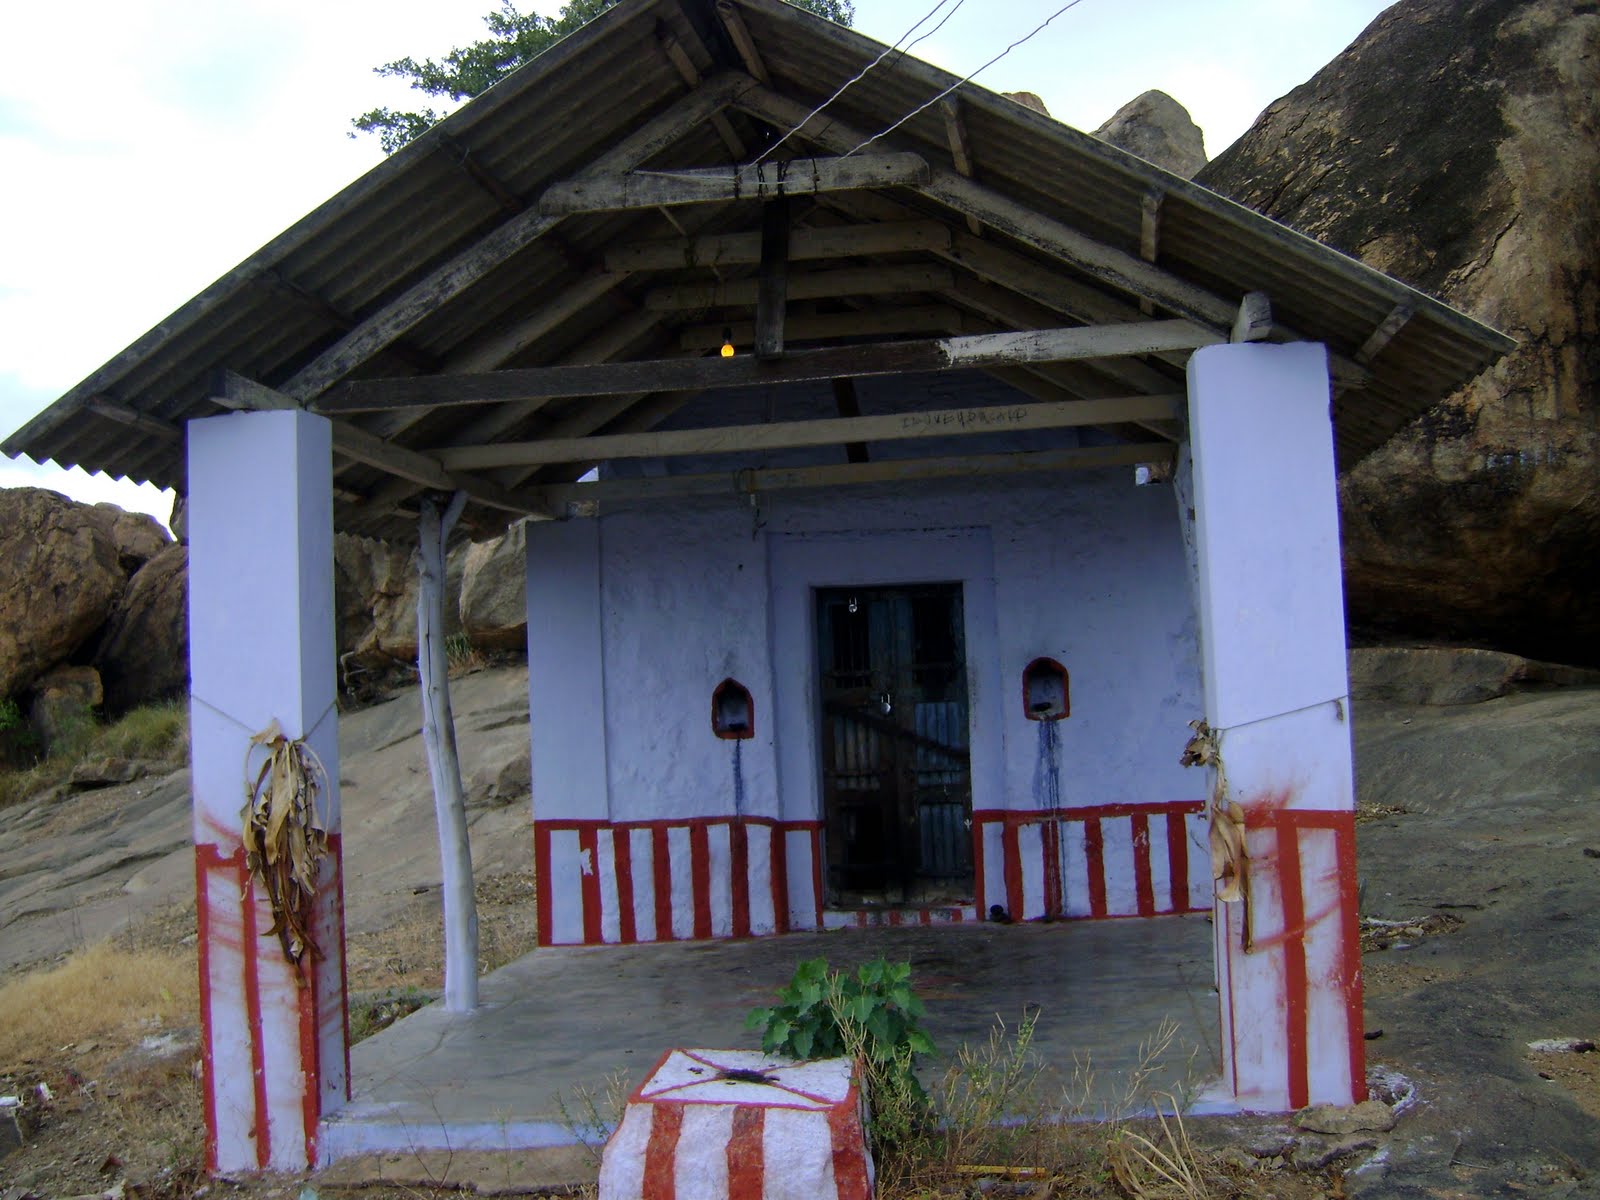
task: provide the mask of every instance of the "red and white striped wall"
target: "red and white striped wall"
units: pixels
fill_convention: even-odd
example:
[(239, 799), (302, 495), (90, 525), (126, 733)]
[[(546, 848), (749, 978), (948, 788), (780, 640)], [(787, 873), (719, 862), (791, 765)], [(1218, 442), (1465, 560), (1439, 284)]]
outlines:
[(615, 823), (593, 820), (543, 820), (534, 822), (539, 945), (617, 944), (746, 937), (821, 926), (820, 827), (817, 822), (782, 822), (760, 817), (715, 817)]
[(1247, 928), (1245, 902), (1218, 903), (1216, 938), (1226, 1081), (1241, 1108), (1283, 1112), (1315, 1103), (1349, 1104), (1365, 1098), (1365, 1052), (1354, 821), (1353, 812), (1292, 809), (1270, 800), (1245, 804), (1250, 890)]
[(1210, 911), (1213, 891), (1207, 845), (1207, 827), (1200, 800), (1146, 804), (1124, 804), (1041, 810), (978, 810), (973, 813), (978, 908), (983, 915), (999, 904), (1013, 920), (1147, 916)]

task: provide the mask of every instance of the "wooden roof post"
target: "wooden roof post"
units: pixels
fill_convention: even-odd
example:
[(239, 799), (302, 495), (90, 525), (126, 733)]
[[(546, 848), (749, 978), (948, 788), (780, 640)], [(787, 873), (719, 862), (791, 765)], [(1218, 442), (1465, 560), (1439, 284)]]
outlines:
[(441, 511), (441, 500), (430, 494), (422, 498), (419, 517), (418, 662), (422, 696), (422, 733), (433, 789), (440, 850), (445, 950), (445, 1008), (450, 1012), (471, 1012), (478, 1004), (478, 928), (469, 837), (450, 696), (444, 614), (445, 553), (448, 539), (468, 496), (459, 490)]

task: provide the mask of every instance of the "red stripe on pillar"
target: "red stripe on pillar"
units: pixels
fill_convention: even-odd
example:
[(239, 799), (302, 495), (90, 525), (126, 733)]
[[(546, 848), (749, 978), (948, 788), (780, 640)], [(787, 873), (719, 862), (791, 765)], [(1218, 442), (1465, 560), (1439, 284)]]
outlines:
[(737, 1106), (734, 1110), (731, 1136), (726, 1151), (728, 1179), (728, 1200), (762, 1200), (764, 1189), (764, 1171), (763, 1138), (765, 1108), (750, 1106)]
[(655, 941), (670, 941), (675, 939), (673, 924), (672, 899), (671, 858), (668, 831), (665, 826), (656, 826), (651, 830), (652, 844)]
[(731, 932), (733, 937), (748, 938), (751, 932), (750, 910), (748, 829), (742, 820), (736, 818), (729, 826), (731, 889)]
[(988, 912), (986, 891), (985, 860), (985, 834), (988, 823), (980, 820), (975, 813), (970, 823), (970, 832), (974, 869), (974, 883), (976, 904), (980, 917), (986, 917)]
[(1101, 823), (1098, 818), (1089, 818), (1084, 821), (1084, 841), (1087, 866), (1087, 880), (1091, 913), (1092, 917), (1105, 917), (1107, 913), (1106, 887)]
[(1060, 856), (1061, 833), (1059, 822), (1052, 817), (1041, 823), (1041, 842), (1044, 858), (1043, 871), (1045, 916), (1051, 919), (1059, 918), (1063, 913), (1064, 895)]
[(1002, 828), (1002, 846), (1004, 877), (1006, 889), (1008, 914), (1013, 921), (1024, 920), (1024, 898), (1018, 825), (1008, 818)]
[(1359, 935), (1359, 901), (1354, 821), (1352, 813), (1348, 821), (1336, 829), (1336, 855), (1339, 878), (1341, 947), (1339, 981), (1345, 1000), (1352, 1104), (1366, 1099), (1366, 1082), (1363, 991)]
[(536, 887), (536, 937), (538, 946), (549, 946), (553, 944), (553, 905), (551, 830), (546, 826), (536, 821), (534, 828)]
[(676, 1153), (683, 1117), (683, 1106), (674, 1104), (652, 1104), (651, 1109), (651, 1129), (646, 1148), (642, 1194), (652, 1200), (675, 1200), (675, 1177)]
[(255, 1100), (254, 1126), (257, 1166), (263, 1168), (269, 1166), (271, 1145), (268, 1118), (268, 1101), (264, 1063), (264, 1035), (262, 1022), (258, 952), (259, 937), (253, 880), (245, 868), (241, 857), (237, 862), (238, 881), (241, 897), (242, 920), (241, 949), (244, 967), (244, 985), (246, 1013), (251, 1042), (250, 1046)]
[(1188, 877), (1188, 856), (1187, 829), (1185, 815), (1179, 812), (1168, 812), (1166, 816), (1170, 899), (1171, 911), (1175, 913), (1188, 912), (1190, 908)]
[(693, 935), (695, 939), (708, 939), (712, 937), (712, 924), (710, 898), (710, 860), (708, 831), (704, 823), (690, 826), (691, 878), (693, 902)]
[(613, 840), (619, 919), (619, 939), (622, 944), (634, 944), (637, 940), (634, 885), (632, 875), (631, 852), (631, 832), (627, 829), (615, 829), (610, 831)]
[(821, 828), (817, 827), (811, 830), (810, 846), (812, 870), (814, 912), (814, 928), (822, 929), (823, 925), (823, 916), (824, 898), (821, 841)]
[(1308, 1025), (1308, 985), (1305, 940), (1305, 917), (1298, 831), (1291, 822), (1280, 818), (1275, 824), (1284, 929), (1283, 939), (1289, 1102), (1291, 1109), (1301, 1109), (1309, 1103)]
[(597, 829), (593, 824), (581, 826), (578, 832), (581, 861), (589, 866), (587, 871), (580, 871), (580, 884), (583, 926), (583, 943), (587, 945), (603, 943)]
[(300, 980), (297, 989), (300, 1060), (303, 1076), (301, 1107), (306, 1159), (308, 1165), (315, 1166), (318, 1125), (320, 1118), (321, 1064), (318, 1002), (319, 968), (308, 951), (299, 964)]
[(1132, 817), (1132, 838), (1137, 910), (1140, 916), (1151, 916), (1155, 914), (1148, 815), (1141, 813)]
[(787, 871), (787, 835), (781, 826), (773, 826), (770, 831), (771, 847), (769, 854), (770, 875), (775, 933), (788, 933), (790, 928)]
[(210, 953), (209, 865), (205, 859), (221, 860), (217, 847), (196, 845), (196, 862), (197, 931), (203, 1085), (204, 1094), (205, 1144), (206, 1167), (209, 1174), (217, 1170), (217, 1147), (216, 1070), (212, 1055), (213, 1036), (211, 1014)]
[(855, 1107), (848, 1100), (828, 1110), (828, 1122), (832, 1148), (835, 1187), (838, 1200), (872, 1200), (872, 1189), (867, 1177), (863, 1142), (861, 1136), (861, 1127), (855, 1120)]

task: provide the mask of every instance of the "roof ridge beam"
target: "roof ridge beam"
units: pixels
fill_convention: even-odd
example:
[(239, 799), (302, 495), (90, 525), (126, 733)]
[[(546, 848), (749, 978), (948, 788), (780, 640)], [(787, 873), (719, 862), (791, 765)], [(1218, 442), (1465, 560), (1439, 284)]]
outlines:
[[(948, 248), (952, 242), (949, 228), (943, 222), (928, 219), (868, 223), (821, 228), (796, 227), (790, 232), (789, 260), (806, 261)], [(604, 253), (606, 269), (615, 271), (675, 270), (760, 263), (760, 232), (739, 232), (637, 242), (616, 247)]]
[[(438, 307), (460, 295), (508, 259), (560, 223), (565, 214), (547, 214), (535, 207), (514, 216), (438, 267), (368, 317), (278, 388), (282, 393), (300, 402), (317, 396), (413, 328)], [(674, 145), (714, 113), (725, 110), (741, 88), (749, 85), (748, 76), (723, 71), (626, 137), (592, 162), (586, 172), (606, 173), (635, 167)]]

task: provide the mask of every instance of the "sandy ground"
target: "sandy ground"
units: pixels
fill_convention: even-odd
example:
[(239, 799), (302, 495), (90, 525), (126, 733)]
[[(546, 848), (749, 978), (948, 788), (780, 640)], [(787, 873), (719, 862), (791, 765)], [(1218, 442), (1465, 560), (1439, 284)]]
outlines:
[[(1370, 1062), (1391, 1099), (1408, 1095), (1397, 1128), (1316, 1175), (1289, 1179), (1302, 1133), (1287, 1121), (1192, 1121), (1196, 1138), (1245, 1156), (1266, 1183), (1247, 1194), (1436, 1197), (1600, 1195), (1600, 1053), (1559, 1048), (1600, 1042), (1600, 690), (1570, 689), (1445, 708), (1355, 705), (1363, 914), (1369, 921), (1365, 967)], [(0, 809), (0, 983), (106, 935), (136, 946), (193, 944), (192, 855), (187, 843), (187, 778), (182, 773), (60, 802)], [(164, 1049), (45, 1047), (29, 1061), (0, 1064), (0, 1093), (29, 1095), (44, 1081), (53, 1097), (16, 1151), (0, 1133), (0, 1197), (99, 1195), (122, 1181), (124, 1197), (300, 1195), (299, 1181), (208, 1185), (193, 1170), (200, 1108), (183, 1031)], [(438, 985), (437, 865), (414, 693), (343, 719), (350, 953), (354, 989), (404, 999)], [(500, 668), (457, 680), (456, 709), (470, 778), (472, 833), (485, 931), (485, 965), (511, 959), (532, 943), (527, 798), (515, 782), (526, 747), (526, 672)]]

